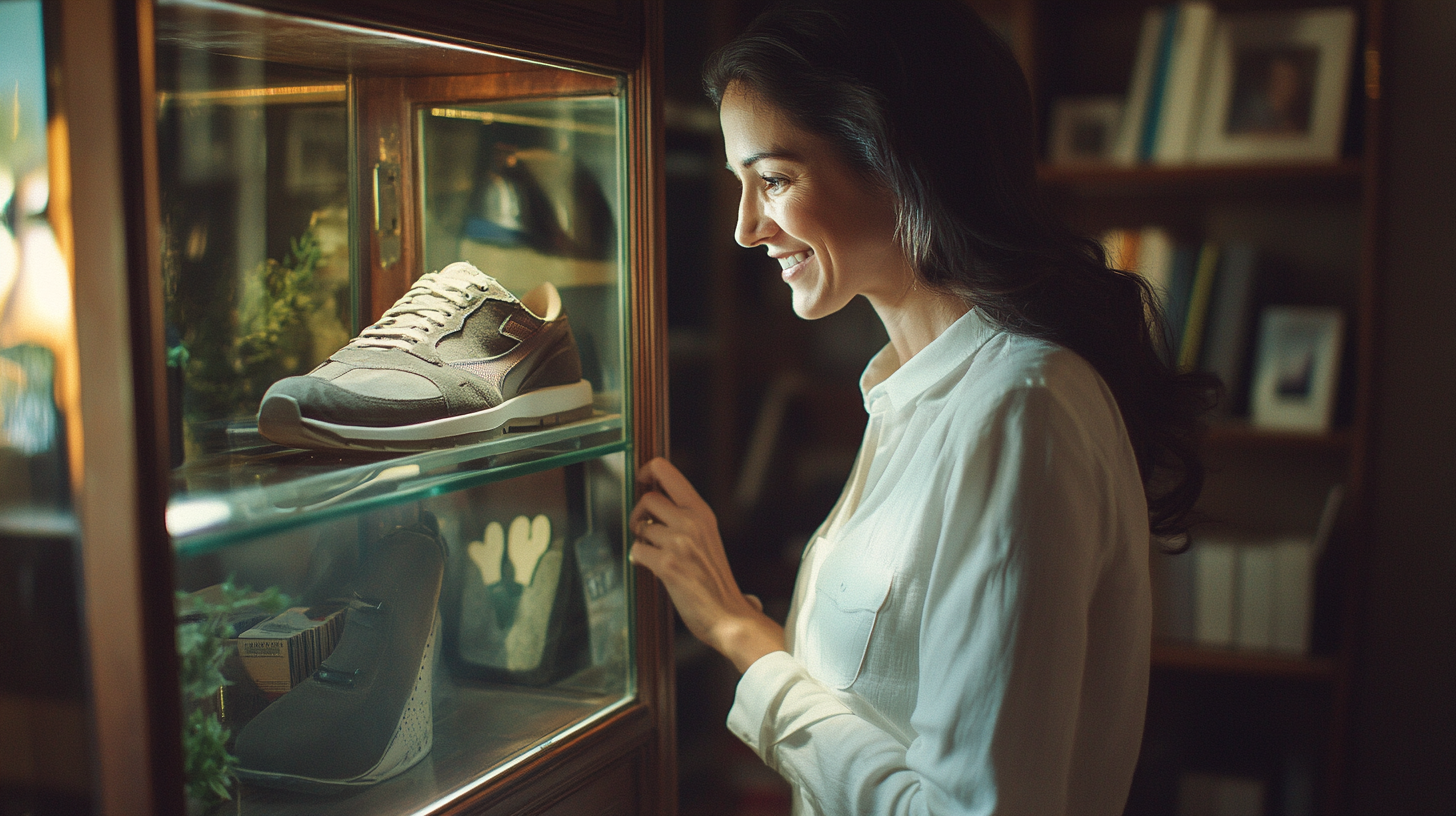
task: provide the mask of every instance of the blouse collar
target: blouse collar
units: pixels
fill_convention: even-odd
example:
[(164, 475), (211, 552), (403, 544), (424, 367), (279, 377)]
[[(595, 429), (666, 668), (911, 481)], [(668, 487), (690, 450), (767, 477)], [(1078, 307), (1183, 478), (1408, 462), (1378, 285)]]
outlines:
[(891, 344), (886, 344), (870, 361), (861, 377), (860, 385), (867, 413), (903, 407), (912, 403), (926, 391), (959, 368), (983, 346), (1000, 329), (985, 318), (979, 310), (972, 308), (903, 365)]

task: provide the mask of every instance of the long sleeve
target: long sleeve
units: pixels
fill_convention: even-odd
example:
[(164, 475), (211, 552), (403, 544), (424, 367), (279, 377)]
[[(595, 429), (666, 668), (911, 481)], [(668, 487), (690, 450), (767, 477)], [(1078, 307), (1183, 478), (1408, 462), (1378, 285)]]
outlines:
[[(865, 641), (802, 648), (809, 662), (782, 651), (751, 665), (740, 682), (728, 727), (791, 782), (810, 809), (825, 814), (1037, 814), (1119, 812), (1125, 797), (1141, 729), (1146, 686), (1146, 511), (1123, 449), (1098, 437), (1121, 426), (1104, 401), (1070, 405), (1058, 391), (1044, 387), (1012, 387), (970, 406), (955, 403), (915, 429), (901, 445), (907, 461), (882, 463), (884, 478), (915, 501), (870, 503), (876, 537), (903, 535), (910, 541), (895, 561), (892, 585)], [(808, 638), (855, 630), (832, 622), (840, 611), (823, 601), (806, 610)], [(839, 651), (861, 666), (847, 684), (838, 685), (817, 654)], [(816, 628), (815, 615), (830, 621)]]

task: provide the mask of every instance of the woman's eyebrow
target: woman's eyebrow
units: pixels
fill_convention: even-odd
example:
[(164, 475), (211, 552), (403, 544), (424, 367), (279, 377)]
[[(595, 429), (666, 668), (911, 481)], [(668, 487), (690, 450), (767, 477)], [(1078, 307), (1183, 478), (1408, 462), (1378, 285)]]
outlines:
[[(743, 168), (747, 168), (764, 159), (777, 159), (791, 161), (799, 161), (799, 156), (791, 151), (776, 148), (750, 155), (742, 160), (741, 165)], [(729, 162), (726, 166), (731, 171), (735, 169)]]

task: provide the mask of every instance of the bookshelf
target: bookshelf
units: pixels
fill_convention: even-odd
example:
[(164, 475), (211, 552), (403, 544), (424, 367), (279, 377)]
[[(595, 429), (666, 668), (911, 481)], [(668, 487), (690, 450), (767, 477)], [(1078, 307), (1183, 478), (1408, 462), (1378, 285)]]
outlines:
[(1164, 672), (1184, 672), (1214, 675), (1299, 679), (1323, 683), (1334, 681), (1337, 669), (1336, 661), (1328, 656), (1291, 656), (1286, 654), (1228, 649), (1215, 649), (1165, 641), (1154, 644), (1152, 662), (1154, 669)]
[(1045, 191), (1056, 202), (1069, 206), (1086, 198), (1117, 199), (1209, 200), (1223, 197), (1332, 195), (1357, 193), (1363, 182), (1363, 162), (1352, 159), (1343, 159), (1335, 162), (1301, 165), (1158, 166), (1066, 168), (1048, 165), (1040, 166), (1038, 175)]
[(1216, 20), (1270, 11), (1297, 14), (1338, 5), (1353, 10), (1356, 22), (1337, 153), (1300, 161), (1177, 162), (1051, 161), (1057, 106), (1070, 98), (1127, 97), (1149, 9), (1200, 5), (1124, 0), (1093, 2), (1078, 0), (969, 1), (990, 19), (1017, 28), (1013, 37), (1036, 94), (1046, 159), (1038, 174), (1049, 202), (1072, 226), (1090, 235), (1157, 224), (1178, 242), (1197, 244), (1244, 241), (1258, 248), (1260, 285), (1253, 305), (1316, 305), (1340, 309), (1345, 322), (1342, 364), (1329, 427), (1310, 432), (1264, 428), (1250, 418), (1246, 398), (1222, 410), (1203, 438), (1210, 474), (1192, 539), (1224, 535), (1284, 536), (1313, 534), (1331, 487), (1341, 484), (1345, 496), (1314, 578), (1311, 647), (1306, 654), (1251, 650), (1165, 639), (1155, 641), (1146, 738), (1127, 813), (1179, 813), (1181, 787), (1211, 778), (1253, 784), (1260, 813), (1339, 813), (1359, 598), (1355, 588), (1363, 544), (1376, 305), (1376, 198), (1379, 188), (1379, 79), (1383, 10), (1380, 0), (1339, 3), (1272, 0), (1218, 0), (1210, 5)]

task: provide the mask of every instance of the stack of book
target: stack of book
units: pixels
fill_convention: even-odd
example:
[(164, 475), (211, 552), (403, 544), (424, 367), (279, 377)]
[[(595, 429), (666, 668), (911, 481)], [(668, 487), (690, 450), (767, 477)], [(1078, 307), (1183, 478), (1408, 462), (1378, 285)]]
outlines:
[(316, 671), (333, 650), (342, 634), (345, 618), (346, 605), (341, 602), (313, 607), (296, 607), (263, 621), (240, 633), (235, 639), (239, 655), (249, 676), (261, 691), (271, 697), (276, 697), (290, 690)]
[(1320, 524), (1313, 536), (1256, 537), (1195, 536), (1190, 553), (1154, 556), (1153, 580), (1155, 631), (1160, 639), (1219, 647), (1301, 654), (1310, 652), (1316, 569), (1328, 539), (1343, 492), (1338, 484), (1330, 492)]
[(1113, 161), (1123, 164), (1151, 163), (1166, 164), (1187, 162), (1191, 158), (1207, 71), (1216, 15), (1211, 3), (1194, 0), (1164, 6), (1149, 7), (1144, 16), (1122, 121), (1112, 152)]
[(1243, 241), (1179, 243), (1163, 227), (1151, 226), (1138, 229), (1112, 229), (1102, 239), (1112, 266), (1139, 273), (1148, 280), (1160, 298), (1167, 330), (1166, 344), (1172, 360), (1182, 370), (1205, 370), (1218, 376), (1228, 390), (1225, 408), (1237, 402), (1247, 387), (1254, 324), (1255, 292), (1260, 254), (1255, 246)]

